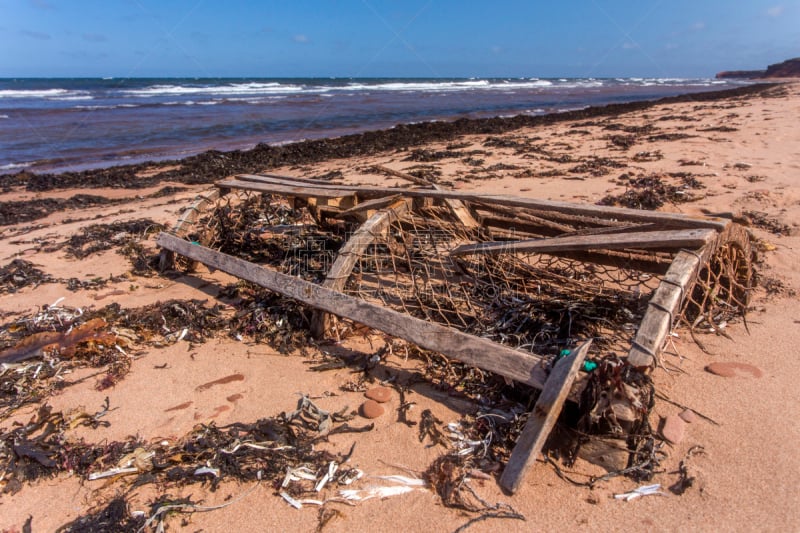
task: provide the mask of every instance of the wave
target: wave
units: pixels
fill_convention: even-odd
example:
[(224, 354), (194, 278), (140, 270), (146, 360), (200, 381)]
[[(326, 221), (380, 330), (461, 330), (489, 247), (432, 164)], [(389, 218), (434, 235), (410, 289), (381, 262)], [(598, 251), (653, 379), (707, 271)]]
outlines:
[(31, 167), (35, 163), (31, 162), (24, 162), (22, 163), (13, 163), (2, 165), (0, 165), (0, 171), (11, 170)]
[(9, 115), (0, 115), (0, 119), (8, 119), (10, 118)]
[(231, 84), (218, 86), (194, 86), (172, 85), (156, 85), (143, 88), (122, 90), (122, 94), (128, 96), (146, 97), (163, 96), (175, 96), (199, 94), (216, 95), (223, 95), (227, 94), (236, 95), (299, 92), (303, 90), (303, 86), (290, 84), (286, 85), (277, 82), (263, 83), (252, 82), (248, 83)]
[(0, 90), (0, 98), (45, 98), (69, 95), (72, 92), (65, 89), (57, 88), (52, 88), (50, 89), (26, 89), (20, 90), (6, 89)]

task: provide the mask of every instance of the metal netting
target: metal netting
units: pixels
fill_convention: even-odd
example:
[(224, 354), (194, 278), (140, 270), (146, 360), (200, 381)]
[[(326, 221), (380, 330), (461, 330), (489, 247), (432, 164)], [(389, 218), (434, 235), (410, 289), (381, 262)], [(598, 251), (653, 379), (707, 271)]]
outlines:
[(387, 231), (365, 250), (344, 287), (346, 293), (368, 301), (377, 302), (419, 318), (452, 327), (471, 334), (542, 355), (557, 353), (560, 349), (571, 348), (577, 340), (594, 339), (593, 350), (625, 353), (650, 296), (658, 281), (656, 276), (640, 271), (602, 265), (544, 254), (519, 254), (515, 253), (451, 255), (451, 251), (461, 244), (490, 239), (485, 229), (468, 229), (452, 218), (447, 206), (419, 208), (394, 220)]

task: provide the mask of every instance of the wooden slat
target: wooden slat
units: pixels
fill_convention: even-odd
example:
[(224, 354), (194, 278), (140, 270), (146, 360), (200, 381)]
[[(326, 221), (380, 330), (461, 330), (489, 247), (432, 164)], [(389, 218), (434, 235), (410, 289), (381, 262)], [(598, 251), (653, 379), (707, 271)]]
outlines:
[(278, 175), (269, 173), (265, 173), (261, 174), (244, 174), (241, 176), (247, 176), (257, 178), (264, 177), (298, 183), (299, 184), (306, 184), (317, 185), (334, 186), (340, 183), (339, 182), (309, 178), (305, 178), (299, 177)]
[[(384, 234), (392, 222), (409, 210), (411, 199), (396, 199), (393, 203), (385, 209), (377, 212), (354, 232), (345, 244), (339, 250), (336, 258), (323, 283), (324, 287), (337, 291), (342, 291), (356, 263), (370, 244), (375, 242), (377, 236)], [(311, 325), (311, 332), (316, 337), (322, 336), (330, 327), (330, 315), (316, 309), (312, 316)]]
[(572, 251), (582, 251), (595, 249), (616, 250), (628, 248), (647, 249), (656, 249), (697, 248), (703, 246), (716, 236), (716, 231), (709, 229), (689, 229), (685, 230), (675, 230), (573, 236), (515, 241), (487, 242), (462, 245), (451, 251), (449, 255), (483, 254), (533, 252), (538, 253), (552, 253)]
[(526, 473), (535, 462), (560, 414), (563, 405), (569, 394), (573, 382), (586, 356), (591, 341), (587, 341), (576, 349), (568, 356), (563, 358), (557, 362), (545, 383), (544, 387), (514, 448), (500, 480), (501, 487), (512, 493), (516, 492), (523, 480)]
[(701, 253), (679, 252), (653, 295), (635, 336), (627, 360), (632, 366), (650, 368), (655, 364), (655, 359), (672, 327), (672, 323), (680, 309), (684, 297), (684, 293), (693, 281), (712, 246), (708, 246)]
[[(426, 189), (403, 189), (371, 186), (323, 185), (314, 185), (315, 189), (325, 189), (334, 190), (340, 194), (353, 194), (364, 197), (377, 197), (392, 194), (400, 194), (411, 197), (424, 197), (444, 199), (449, 198), (469, 202), (480, 202), (505, 206), (537, 209), (575, 215), (612, 219), (623, 221), (649, 223), (658, 223), (665, 227), (710, 228), (720, 231), (725, 228), (727, 221), (711, 218), (697, 218), (684, 215), (605, 206), (589, 205), (527, 198), (516, 196), (488, 194), (461, 191)], [(232, 178), (219, 182), (217, 186), (246, 189), (267, 192), (271, 192), (267, 184), (250, 181), (250, 177), (240, 179)], [(290, 182), (280, 183), (281, 180), (273, 180), (270, 184), (296, 187), (295, 183)]]
[(273, 270), (188, 242), (167, 233), (161, 233), (158, 239), (158, 245), (217, 269), (228, 273), (337, 316), (353, 320), (372, 328), (477, 367), (541, 389), (546, 378), (541, 356), (525, 353), (434, 323), (412, 317)]
[[(289, 197), (310, 198), (336, 198), (352, 196), (356, 196), (355, 191), (351, 188), (338, 188), (334, 186), (311, 185), (301, 185), (293, 184), (289, 185), (276, 183), (266, 183), (242, 180), (229, 179), (216, 183), (217, 187), (233, 189), (254, 191), (269, 194), (275, 194)], [(391, 192), (373, 191), (367, 191), (359, 192), (357, 196), (366, 197), (379, 197), (397, 193), (397, 191), (388, 190)]]

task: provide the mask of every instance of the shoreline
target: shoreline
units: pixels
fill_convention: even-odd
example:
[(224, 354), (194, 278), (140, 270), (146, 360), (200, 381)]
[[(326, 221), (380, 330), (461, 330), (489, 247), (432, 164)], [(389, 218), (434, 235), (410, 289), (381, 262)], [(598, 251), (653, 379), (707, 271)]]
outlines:
[[(75, 171), (55, 172), (37, 172), (28, 168), (12, 173), (0, 174), (0, 188), (24, 185), (28, 190), (39, 192), (77, 187), (95, 188), (104, 187), (136, 189), (149, 187), (162, 180), (190, 184), (210, 183), (234, 174), (256, 172), (281, 166), (315, 163), (328, 160), (375, 155), (386, 151), (406, 149), (432, 142), (444, 142), (464, 135), (477, 134), (496, 135), (527, 127), (537, 127), (577, 120), (583, 120), (639, 111), (658, 105), (688, 102), (704, 102), (756, 95), (781, 84), (767, 82), (726, 89), (683, 94), (664, 98), (586, 107), (581, 109), (541, 115), (518, 115), (513, 117), (471, 118), (397, 125), (389, 128), (339, 136), (275, 144), (260, 143), (251, 149), (226, 151), (210, 150), (178, 159), (170, 158)], [(143, 179), (139, 174), (178, 165), (180, 166)]]

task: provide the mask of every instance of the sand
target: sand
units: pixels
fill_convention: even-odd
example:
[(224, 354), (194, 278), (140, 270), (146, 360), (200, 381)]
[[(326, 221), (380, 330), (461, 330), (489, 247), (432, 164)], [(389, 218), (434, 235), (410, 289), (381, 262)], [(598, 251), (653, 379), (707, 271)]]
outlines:
[[(503, 495), (494, 478), (474, 483), (484, 500), (511, 504), (527, 520), (489, 520), (473, 525), (469, 531), (585, 529), (590, 530), (796, 530), (800, 525), (799, 459), (794, 449), (800, 434), (796, 413), (800, 395), (796, 382), (796, 348), (800, 343), (800, 304), (793, 291), (800, 287), (800, 128), (800, 84), (788, 84), (761, 95), (710, 102), (661, 104), (615, 116), (518, 130), (496, 136), (507, 141), (539, 138), (553, 155), (570, 155), (573, 161), (563, 162), (517, 155), (512, 147), (486, 146), (487, 135), (470, 135), (424, 148), (439, 151), (454, 143), (483, 161), (479, 166), (459, 158), (432, 162), (452, 188), (588, 203), (623, 192), (619, 175), (692, 171), (705, 186), (696, 202), (663, 205), (662, 211), (725, 216), (756, 224), (749, 228), (763, 250), (760, 274), (774, 290), (759, 289), (752, 302), (747, 331), (741, 320), (726, 329), (731, 338), (707, 335), (701, 339), (711, 353), (702, 350), (680, 329), (663, 356), (675, 370), (655, 369), (656, 390), (718, 422), (718, 426), (699, 418), (686, 425), (683, 441), (666, 447), (665, 471), (652, 482), (674, 484), (679, 463), (694, 445), (706, 451), (689, 459), (696, 484), (680, 496), (650, 496), (625, 503), (612, 496), (638, 486), (631, 479), (617, 478), (589, 490), (563, 482), (548, 463), (537, 461), (516, 496)], [(176, 343), (164, 348), (150, 348), (134, 362), (130, 373), (112, 388), (98, 392), (94, 376), (47, 399), (56, 411), (83, 406), (92, 412), (109, 397), (108, 427), (70, 430), (94, 443), (136, 435), (147, 441), (178, 439), (197, 424), (247, 422), (294, 409), (299, 393), (308, 394), (326, 409), (357, 408), (365, 398), (358, 392), (343, 392), (339, 386), (352, 377), (349, 369), (313, 374), (301, 355), (284, 356), (267, 346), (218, 337), (203, 344)], [(0, 295), (3, 324), (62, 298), (73, 307), (98, 307), (115, 302), (129, 309), (172, 298), (216, 299), (219, 287), (233, 278), (201, 268), (195, 275), (176, 279), (131, 276), (129, 263), (112, 249), (79, 261), (65, 257), (63, 251), (44, 252), (47, 243), (62, 241), (89, 223), (146, 218), (171, 226), (203, 186), (189, 186), (186, 191), (163, 198), (147, 198), (148, 191), (59, 190), (59, 198), (85, 193), (133, 199), (122, 204), (56, 212), (39, 220), (0, 228), (0, 266), (20, 256), (57, 278), (127, 276), (102, 288), (70, 292), (59, 282)], [(309, 506), (298, 511), (276, 496), (272, 487), (226, 482), (214, 493), (195, 485), (168, 491), (175, 497), (190, 496), (208, 506), (233, 501), (225, 508), (168, 518), (169, 530), (314, 531), (318, 524), (318, 509)], [(0, 494), (0, 530), (19, 531), (30, 516), (33, 531), (52, 531), (86, 513), (101, 501), (123, 491), (124, 484), (86, 481), (64, 474), (26, 486), (15, 494)], [(433, 492), (421, 489), (401, 496), (335, 507), (342, 514), (327, 524), (325, 531), (454, 530), (471, 518), (463, 512), (444, 507)], [(421, 472), (443, 451), (419, 442), (417, 430), (396, 422), (397, 395), (383, 405), (389, 413), (375, 419), (376, 429), (366, 434), (332, 436), (327, 448), (344, 453), (357, 441), (352, 461), (370, 475), (402, 473), (394, 465)], [(268, 170), (277, 174), (309, 177), (339, 170), (348, 183), (393, 184), (402, 182), (371, 170), (375, 163), (402, 171), (411, 166), (405, 151)], [(457, 421), (470, 406), (424, 385), (414, 395), (416, 417), (426, 408), (444, 422)], [(609, 136), (649, 124), (657, 128), (623, 151)], [(731, 378), (710, 373), (704, 367), (718, 361), (752, 366), (761, 372), (737, 371)], [(596, 176), (576, 163), (610, 158), (628, 165)], [(130, 510), (147, 511), (147, 502), (163, 492), (152, 486), (133, 492)], [(653, 424), (684, 409), (659, 400), (651, 416)], [(35, 194), (14, 187), (0, 194), (1, 202), (29, 199)], [(385, 374), (415, 365), (396, 354), (387, 358)], [(12, 419), (0, 421), (0, 428), (31, 417), (37, 407), (25, 406)], [(373, 352), (366, 339), (354, 339), (348, 348)], [(783, 227), (780, 235), (766, 228), (752, 213)], [(597, 473), (597, 468), (580, 460), (570, 471)], [(670, 140), (661, 134), (683, 134), (687, 137)]]

